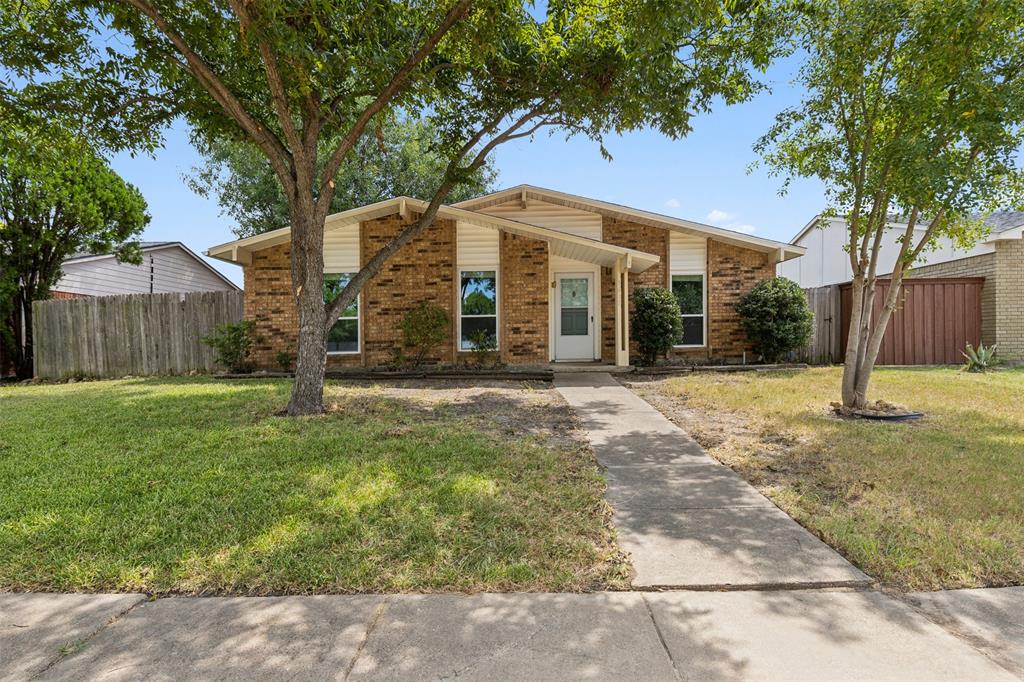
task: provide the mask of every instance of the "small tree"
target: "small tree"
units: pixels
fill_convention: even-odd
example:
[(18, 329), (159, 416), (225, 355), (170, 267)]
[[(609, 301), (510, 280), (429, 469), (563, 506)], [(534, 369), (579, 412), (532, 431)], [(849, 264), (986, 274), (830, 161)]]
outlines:
[(253, 364), (250, 359), (254, 347), (263, 341), (263, 337), (256, 333), (256, 322), (252, 320), (243, 320), (235, 323), (223, 323), (216, 326), (211, 334), (201, 338), (202, 342), (214, 349), (216, 362), (224, 366), (232, 373), (243, 373), (252, 372)]
[(670, 290), (662, 288), (636, 288), (633, 298), (633, 311), (631, 321), (631, 333), (637, 344), (642, 361), (646, 364), (653, 365), (659, 356), (666, 355), (683, 334), (683, 322), (678, 302), (675, 296)]
[(413, 361), (416, 366), (421, 365), (428, 354), (449, 337), (451, 322), (449, 315), (443, 308), (427, 301), (424, 301), (407, 312), (401, 323), (402, 338), (404, 347), (414, 349)]
[(51, 287), (60, 279), (62, 262), (75, 252), (114, 253), (121, 262), (142, 262), (138, 242), (133, 240), (150, 220), (140, 191), (117, 175), (91, 145), (61, 128), (27, 129), (0, 127), (0, 297), (0, 343), (4, 343), (20, 378), (31, 378), (33, 371), (32, 301), (48, 299)]
[(744, 331), (756, 350), (766, 362), (774, 362), (784, 354), (802, 347), (809, 341), (813, 332), (813, 316), (804, 291), (793, 281), (783, 277), (761, 281), (741, 298), (737, 308)]

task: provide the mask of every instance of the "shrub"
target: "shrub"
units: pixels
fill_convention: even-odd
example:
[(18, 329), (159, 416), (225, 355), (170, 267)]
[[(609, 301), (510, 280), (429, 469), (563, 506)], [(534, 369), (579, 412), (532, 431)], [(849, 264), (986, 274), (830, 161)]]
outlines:
[(682, 336), (683, 324), (678, 301), (670, 290), (663, 288), (636, 288), (633, 297), (633, 311), (631, 321), (631, 335), (636, 340), (642, 363), (654, 364), (659, 355), (666, 355), (673, 345)]
[(963, 369), (970, 372), (984, 372), (994, 367), (1000, 361), (996, 357), (996, 352), (997, 346), (994, 344), (986, 348), (981, 342), (976, 350), (968, 343), (965, 350), (961, 353), (967, 358), (967, 362)]
[(416, 366), (420, 365), (429, 353), (448, 338), (451, 326), (449, 315), (444, 309), (432, 303), (425, 301), (406, 313), (401, 323), (402, 338), (404, 347), (413, 349), (412, 359)]
[(230, 372), (237, 373), (252, 372), (253, 365), (249, 358), (255, 345), (263, 341), (263, 337), (257, 334), (255, 329), (256, 325), (256, 320), (244, 320), (236, 323), (224, 323), (216, 326), (211, 334), (201, 338), (202, 342), (214, 349), (217, 363), (226, 367)]
[(288, 351), (278, 351), (275, 357), (279, 367), (284, 372), (290, 372), (295, 359), (295, 355)]
[(737, 307), (743, 329), (756, 350), (766, 362), (775, 362), (783, 354), (799, 349), (808, 343), (813, 331), (813, 314), (809, 307), (805, 293), (797, 283), (784, 277), (776, 277), (759, 283), (742, 297)]
[(477, 365), (483, 366), (490, 364), (493, 353), (497, 350), (496, 337), (481, 328), (470, 334), (469, 340), (472, 345), (471, 350)]

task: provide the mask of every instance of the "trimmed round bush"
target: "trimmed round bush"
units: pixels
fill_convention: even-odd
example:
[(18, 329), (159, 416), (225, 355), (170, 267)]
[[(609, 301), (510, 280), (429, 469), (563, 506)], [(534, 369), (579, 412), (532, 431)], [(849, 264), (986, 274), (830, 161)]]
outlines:
[(759, 283), (741, 298), (737, 308), (744, 331), (756, 350), (766, 362), (776, 362), (782, 355), (801, 348), (809, 342), (813, 331), (813, 316), (803, 289), (795, 282), (783, 277), (776, 277)]
[(665, 355), (682, 335), (683, 323), (678, 301), (672, 292), (667, 288), (638, 288), (634, 291), (631, 324), (631, 336), (637, 343), (642, 362), (649, 365), (654, 364), (659, 356)]

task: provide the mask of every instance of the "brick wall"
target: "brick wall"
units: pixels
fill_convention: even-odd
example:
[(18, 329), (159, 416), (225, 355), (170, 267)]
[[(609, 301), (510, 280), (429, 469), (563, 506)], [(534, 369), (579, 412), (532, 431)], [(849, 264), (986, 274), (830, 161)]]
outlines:
[(709, 239), (708, 244), (708, 356), (714, 358), (734, 359), (741, 357), (744, 351), (750, 351), (751, 347), (742, 330), (736, 308), (740, 298), (760, 281), (774, 277), (775, 267), (771, 255)]
[(502, 327), (500, 349), (502, 361), (508, 363), (545, 363), (549, 360), (548, 349), (549, 315), (548, 248), (544, 242), (502, 232), (500, 241), (501, 261), (501, 303), (500, 318)]
[[(735, 360), (751, 349), (742, 330), (735, 307), (740, 297), (760, 281), (774, 276), (775, 267), (769, 254), (726, 244), (709, 239), (707, 248), (708, 324), (708, 346), (704, 348), (673, 350), (671, 356), (695, 361), (714, 359)], [(669, 231), (609, 218), (605, 218), (603, 226), (605, 242), (639, 250), (658, 255), (662, 260), (646, 272), (629, 276), (629, 290), (630, 300), (635, 286), (667, 287), (668, 283), (669, 253)], [(606, 362), (614, 362), (614, 283), (611, 269), (605, 269), (602, 274), (602, 359)], [(637, 354), (635, 341), (631, 341), (631, 357)]]
[(988, 346), (996, 342), (996, 293), (997, 289), (996, 276), (996, 253), (990, 253), (946, 262), (920, 266), (913, 268), (910, 277), (920, 279), (964, 277), (984, 277), (986, 281), (982, 288), (981, 297), (981, 341)]
[[(628, 293), (630, 300), (636, 287), (665, 287), (667, 282), (666, 268), (668, 262), (669, 232), (664, 229), (642, 225), (604, 216), (602, 227), (603, 242), (654, 254), (659, 256), (660, 260), (656, 265), (644, 272), (638, 274), (630, 273), (628, 280)], [(614, 271), (610, 268), (603, 268), (601, 278), (602, 360), (607, 363), (615, 363), (615, 324)], [(635, 341), (631, 341), (631, 357), (638, 353)]]
[(999, 356), (1008, 361), (1015, 362), (1024, 362), (1024, 239), (996, 241), (996, 340)]
[(255, 320), (257, 332), (264, 340), (254, 349), (253, 360), (257, 367), (267, 369), (277, 368), (276, 353), (280, 351), (296, 352), (297, 342), (298, 316), (294, 298), (291, 291), (290, 250), (289, 244), (282, 244), (252, 253), (252, 262), (243, 268), (244, 284), (244, 311), (246, 319)]
[[(384, 365), (393, 359), (393, 351), (402, 344), (400, 324), (406, 312), (423, 301), (428, 301), (446, 310), (453, 323), (449, 340), (426, 359), (435, 362), (453, 362), (454, 349), (456, 284), (454, 280), (456, 248), (454, 221), (439, 220), (389, 259), (378, 273), (364, 287), (361, 302), (365, 307), (363, 314), (363, 346), (364, 364), (369, 367)], [(398, 215), (362, 222), (360, 232), (362, 264), (366, 262), (397, 235), (403, 222)]]

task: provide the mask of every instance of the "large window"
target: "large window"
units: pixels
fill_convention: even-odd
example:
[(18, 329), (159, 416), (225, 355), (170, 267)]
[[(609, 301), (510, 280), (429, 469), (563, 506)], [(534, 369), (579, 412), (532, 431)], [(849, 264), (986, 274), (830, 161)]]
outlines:
[(460, 349), (465, 350), (472, 350), (478, 343), (486, 338), (490, 345), (497, 346), (497, 282), (496, 271), (467, 271), (460, 271)]
[(683, 321), (683, 332), (676, 345), (685, 346), (704, 346), (704, 300), (704, 276), (699, 274), (691, 275), (672, 275), (672, 290), (678, 302)]
[[(327, 341), (327, 353), (359, 353), (359, 301), (358, 296), (355, 301), (343, 311), (330, 330)], [(324, 302), (332, 301), (337, 297), (352, 278), (352, 273), (324, 274)]]

